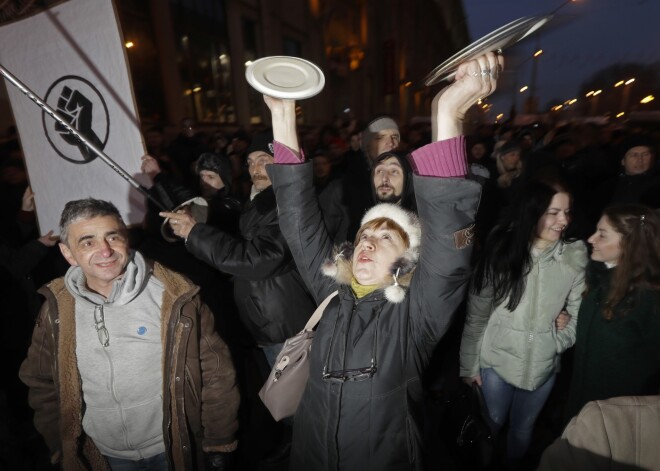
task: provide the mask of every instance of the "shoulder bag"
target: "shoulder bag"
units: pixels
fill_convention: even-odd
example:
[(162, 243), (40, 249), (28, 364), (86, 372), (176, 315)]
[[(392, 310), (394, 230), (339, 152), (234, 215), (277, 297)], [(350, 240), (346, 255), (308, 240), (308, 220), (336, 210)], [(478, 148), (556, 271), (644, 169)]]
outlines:
[(314, 329), (320, 320), (324, 311), (332, 298), (337, 294), (337, 290), (326, 298), (318, 307), (310, 318), (302, 331), (285, 341), (283, 348), (279, 354), (266, 382), (259, 392), (259, 396), (273, 417), (277, 421), (295, 414), (303, 394), (309, 375), (309, 355), (315, 332)]

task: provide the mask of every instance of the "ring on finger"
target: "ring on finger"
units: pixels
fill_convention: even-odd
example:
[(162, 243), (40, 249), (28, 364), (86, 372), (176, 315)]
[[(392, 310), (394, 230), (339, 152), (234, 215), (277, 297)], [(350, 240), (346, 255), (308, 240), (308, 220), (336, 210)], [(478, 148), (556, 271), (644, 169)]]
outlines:
[(481, 72), (482, 77), (489, 76), (491, 75), (491, 69), (485, 68), (487, 69), (482, 69)]

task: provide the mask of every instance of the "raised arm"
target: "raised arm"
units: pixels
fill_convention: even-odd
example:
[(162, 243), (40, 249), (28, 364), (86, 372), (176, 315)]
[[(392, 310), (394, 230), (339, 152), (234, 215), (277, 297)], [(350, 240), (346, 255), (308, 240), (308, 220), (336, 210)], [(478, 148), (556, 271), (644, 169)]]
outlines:
[(331, 256), (333, 243), (327, 232), (312, 181), (312, 167), (310, 163), (304, 163), (304, 156), (300, 149), (297, 136), (295, 116), (295, 101), (285, 100), (264, 96), (264, 100), (271, 110), (274, 140), (275, 164), (269, 166), (268, 170), (277, 199), (280, 226), (301, 275), (318, 303), (331, 292), (332, 281), (322, 274), (321, 266)]
[(502, 58), (491, 52), (461, 65), (458, 70), (454, 83), (441, 92), (435, 101), (433, 121), (437, 141), (412, 153), (412, 160), (416, 175), (414, 184), (422, 230), (421, 254), (410, 291), (410, 315), (413, 337), (425, 351), (429, 351), (445, 333), (458, 306), (463, 300), (469, 279), (474, 219), (481, 191), (479, 184), (465, 179), (467, 165), (464, 139), (461, 135), (466, 112), (475, 102), (495, 91), (497, 78), (502, 66)]

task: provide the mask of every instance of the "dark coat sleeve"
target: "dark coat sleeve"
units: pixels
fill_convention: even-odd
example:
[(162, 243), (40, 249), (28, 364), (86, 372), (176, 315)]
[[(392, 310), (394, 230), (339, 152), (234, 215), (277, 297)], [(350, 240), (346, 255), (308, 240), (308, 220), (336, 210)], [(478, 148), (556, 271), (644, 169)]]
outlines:
[(223, 272), (249, 280), (265, 280), (290, 270), (291, 255), (287, 248), (286, 243), (278, 225), (277, 217), (265, 224), (260, 226), (258, 232), (249, 240), (239, 236), (234, 236), (206, 224), (197, 223), (191, 231), (186, 242), (186, 247), (192, 255)]
[(22, 364), (19, 373), (20, 380), (29, 387), (28, 400), (29, 404), (34, 411), (34, 422), (36, 430), (43, 436), (52, 456), (61, 450), (59, 399), (57, 386), (55, 382), (53, 367), (56, 348), (52, 323), (49, 313), (48, 303), (44, 303), (37, 319), (27, 357)]
[(28, 275), (48, 253), (49, 248), (36, 239), (29, 242), (22, 247), (15, 249), (3, 244), (0, 245), (0, 265), (7, 269), (14, 278), (19, 279)]
[(414, 339), (423, 350), (432, 350), (448, 329), (454, 313), (464, 298), (471, 272), (470, 267), (474, 220), (480, 196), (481, 187), (478, 183), (462, 178), (443, 178), (414, 176), (414, 184), (422, 230), (421, 253), (410, 287), (410, 326)]
[(238, 410), (240, 400), (235, 371), (230, 352), (226, 344), (215, 331), (213, 315), (205, 304), (200, 305), (200, 358), (202, 373), (202, 424), (204, 428), (203, 451), (229, 451), (225, 446), (233, 444), (238, 426)]
[(333, 243), (327, 231), (312, 182), (312, 164), (308, 162), (303, 164), (291, 165), (280, 165), (276, 164), (268, 166), (267, 170), (273, 184), (278, 205), (280, 226), (300, 273), (318, 304), (336, 289), (332, 280), (322, 274), (321, 268), (324, 262), (332, 256)]

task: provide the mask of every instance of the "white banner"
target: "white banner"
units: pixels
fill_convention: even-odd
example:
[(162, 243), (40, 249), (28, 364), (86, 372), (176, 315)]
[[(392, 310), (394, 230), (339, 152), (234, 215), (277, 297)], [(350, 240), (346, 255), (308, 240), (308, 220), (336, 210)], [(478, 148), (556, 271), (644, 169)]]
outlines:
[[(0, 63), (45, 102), (53, 108), (130, 175), (144, 182), (140, 172), (140, 158), (145, 152), (141, 137), (123, 43), (112, 0), (70, 0), (41, 13), (0, 28)], [(128, 225), (142, 222), (145, 211), (144, 197), (125, 180), (75, 139), (15, 87), (5, 80), (26, 161), (30, 182), (34, 192), (41, 234), (53, 229), (57, 234), (60, 214), (67, 201), (91, 197), (112, 201), (118, 208)]]

